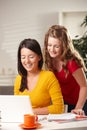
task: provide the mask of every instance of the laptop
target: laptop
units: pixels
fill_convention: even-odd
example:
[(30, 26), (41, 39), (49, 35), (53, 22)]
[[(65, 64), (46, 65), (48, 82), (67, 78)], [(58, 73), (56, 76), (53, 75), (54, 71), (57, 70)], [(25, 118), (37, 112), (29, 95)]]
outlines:
[(24, 116), (23, 118), (24, 114), (33, 114), (32, 106), (31, 104), (30, 97), (28, 96), (22, 96), (8, 95), (0, 95), (0, 109), (1, 113), (0, 111), (1, 115), (1, 122), (23, 122), (24, 120)]

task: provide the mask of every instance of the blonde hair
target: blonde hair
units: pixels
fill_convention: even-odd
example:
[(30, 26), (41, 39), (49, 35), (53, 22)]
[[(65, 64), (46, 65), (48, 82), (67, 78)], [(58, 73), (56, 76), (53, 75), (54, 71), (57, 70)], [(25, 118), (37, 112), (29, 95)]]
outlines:
[(77, 63), (79, 66), (79, 67), (83, 67), (84, 70), (86, 70), (86, 68), (84, 64), (84, 62), (81, 56), (78, 52), (74, 47), (72, 41), (72, 40), (68, 31), (67, 28), (63, 27), (65, 26), (58, 25), (55, 25), (51, 26), (45, 35), (44, 44), (44, 48), (45, 62), (46, 68), (47, 68), (54, 71), (54, 69), (53, 58), (51, 58), (47, 50), (48, 42), (48, 40), (49, 36), (53, 37), (61, 41), (63, 48), (62, 55), (61, 55), (63, 63), (63, 66), (64, 70), (68, 71), (66, 65), (69, 60), (73, 60), (74, 59)]

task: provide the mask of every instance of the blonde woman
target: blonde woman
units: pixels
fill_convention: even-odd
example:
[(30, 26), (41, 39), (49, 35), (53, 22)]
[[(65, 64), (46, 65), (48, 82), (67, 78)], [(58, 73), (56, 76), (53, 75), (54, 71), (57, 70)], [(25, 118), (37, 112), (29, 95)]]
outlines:
[(65, 26), (57, 25), (52, 25), (48, 30), (45, 36), (44, 44), (45, 48), (45, 64), (48, 69), (54, 72), (54, 73), (58, 80), (60, 84), (64, 100), (65, 104), (69, 105), (68, 106), (68, 112), (71, 112), (82, 115), (83, 115), (85, 111), (86, 116), (87, 114), (87, 99), (86, 101), (87, 93), (87, 85), (85, 73), (84, 71), (86, 70), (83, 60), (80, 55), (75, 49), (73, 45), (72, 41), (68, 32), (67, 28), (63, 27)]

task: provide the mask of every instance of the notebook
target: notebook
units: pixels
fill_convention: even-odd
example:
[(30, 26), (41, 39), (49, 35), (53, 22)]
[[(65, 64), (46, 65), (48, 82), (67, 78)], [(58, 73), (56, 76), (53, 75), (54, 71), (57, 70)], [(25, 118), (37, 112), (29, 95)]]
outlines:
[(75, 119), (76, 115), (77, 114), (69, 113), (64, 113), (60, 114), (49, 114), (48, 117), (48, 121), (59, 120), (59, 121), (64, 120), (71, 120)]
[(1, 118), (1, 122), (22, 122), (24, 121), (23, 116), (25, 114), (29, 114), (27, 113), (32, 114), (33, 114), (31, 103), (30, 98), (29, 96), (21, 96), (7, 95), (0, 95), (0, 104)]
[(68, 122), (73, 121), (86, 120), (87, 120), (87, 116), (85, 115), (79, 115), (72, 113), (63, 113), (61, 114), (49, 114), (47, 118), (49, 122), (50, 121), (56, 121), (60, 123)]

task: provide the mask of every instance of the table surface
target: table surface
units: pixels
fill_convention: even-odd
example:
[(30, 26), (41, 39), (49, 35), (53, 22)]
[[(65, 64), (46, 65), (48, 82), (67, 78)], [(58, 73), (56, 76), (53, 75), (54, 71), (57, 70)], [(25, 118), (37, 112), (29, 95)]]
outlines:
[[(66, 130), (64, 129), (71, 130), (87, 130), (87, 120), (78, 121), (74, 121), (65, 123), (59, 123), (54, 121), (50, 122), (46, 120), (40, 120), (40, 122), (39, 123), (41, 124), (40, 128), (37, 128), (37, 130)], [(10, 123), (1, 123), (1, 127), (0, 130), (22, 130), (22, 127), (21, 129), (20, 124), (23, 124), (21, 123), (12, 123), (8, 122)], [(40, 119), (43, 119), (41, 118), (46, 117), (46, 115), (44, 116), (39, 116)], [(25, 130), (29, 130), (31, 129), (27, 129)]]

